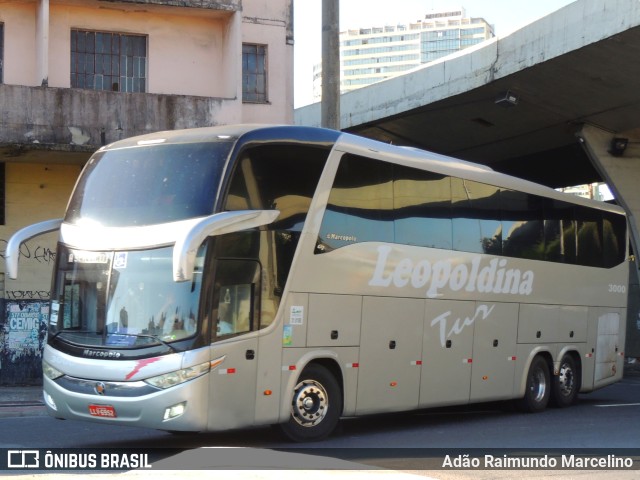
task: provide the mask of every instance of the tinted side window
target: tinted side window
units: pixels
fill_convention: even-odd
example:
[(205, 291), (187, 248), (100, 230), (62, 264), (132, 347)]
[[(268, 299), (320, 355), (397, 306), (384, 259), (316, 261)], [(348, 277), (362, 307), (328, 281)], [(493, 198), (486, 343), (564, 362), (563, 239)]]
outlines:
[(575, 210), (577, 226), (576, 257), (576, 263), (580, 265), (601, 267), (603, 259), (602, 240), (602, 220), (600, 211), (588, 209), (584, 207), (576, 206)]
[(451, 181), (450, 177), (415, 169), (395, 165), (394, 194), (395, 226), (395, 239), (397, 243), (445, 249), (452, 249), (451, 190)]
[(215, 284), (212, 304), (214, 308), (215, 323), (214, 336), (219, 338), (248, 332), (259, 328), (259, 303), (261, 273), (260, 264), (253, 260), (241, 260), (219, 259), (215, 268)]
[(574, 206), (568, 203), (556, 200), (548, 199), (544, 199), (544, 230), (545, 252), (545, 260), (554, 262), (576, 264), (576, 226), (574, 218)]
[(544, 249), (543, 226), (543, 205), (542, 198), (534, 195), (505, 189), (501, 191), (502, 230), (503, 234), (503, 255), (513, 257), (542, 260), (545, 258)]
[(375, 241), (392, 243), (394, 239), (393, 210), (393, 168), (392, 164), (347, 154), (341, 160), (328, 201), (321, 227), (316, 251), (319, 253), (359, 242)]
[(435, 173), (346, 154), (339, 167), (323, 220), (317, 253), (360, 242), (374, 241), (555, 262), (609, 268), (622, 263), (626, 254), (626, 220), (623, 216), (544, 197)]
[(626, 254), (626, 216), (602, 211), (555, 200), (545, 199), (545, 207), (544, 211), (545, 260), (564, 263), (596, 267), (610, 268), (624, 262)]
[(500, 255), (502, 251), (502, 226), (500, 218), (500, 188), (462, 179), (452, 179), (452, 194), (453, 240), (455, 250), (496, 255)]
[(451, 178), (452, 200), (452, 205), (451, 212), (452, 218), (453, 250), (475, 253), (482, 253), (482, 246), (480, 228), (480, 223), (474, 210), (471, 202), (470, 193), (468, 186), (471, 182), (456, 178)]
[[(210, 336), (240, 333), (266, 327), (272, 323), (279, 306), (280, 296), (288, 275), (290, 263), (282, 267), (281, 250), (278, 245), (278, 237), (282, 232), (249, 230), (211, 237), (207, 240), (211, 254), (207, 258), (204, 270), (203, 281), (204, 315), (209, 321), (205, 321), (205, 327), (209, 329)], [(265, 271), (265, 266), (269, 266), (269, 272)], [(232, 325), (221, 325), (222, 321)]]
[(257, 210), (270, 209), (280, 210), (280, 215), (277, 220), (270, 228), (275, 229), (301, 231), (314, 193), (327, 158), (329, 151), (324, 148), (289, 145), (261, 145), (246, 150), (240, 154), (240, 159), (233, 173), (224, 205), (225, 210), (234, 210), (253, 209)]
[(603, 265), (606, 269), (618, 265), (624, 261), (626, 254), (626, 219), (624, 216), (605, 212), (603, 212), (603, 252), (604, 254)]
[(487, 254), (498, 255), (502, 255), (502, 226), (500, 218), (500, 188), (479, 183), (470, 182), (471, 201), (474, 209), (477, 211), (480, 224), (481, 236), (483, 248), (483, 252)]

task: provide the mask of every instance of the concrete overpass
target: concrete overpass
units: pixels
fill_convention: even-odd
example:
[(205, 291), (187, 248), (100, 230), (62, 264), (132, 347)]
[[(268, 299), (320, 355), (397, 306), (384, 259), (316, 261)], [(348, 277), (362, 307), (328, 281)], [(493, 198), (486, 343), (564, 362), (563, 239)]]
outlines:
[[(607, 182), (618, 200), (629, 212), (632, 222), (635, 245), (639, 245), (637, 220), (640, 216), (640, 122), (640, 0), (579, 0), (513, 33), (416, 69), (408, 74), (345, 94), (341, 99), (341, 129), (386, 142), (417, 147), (489, 165), (494, 169), (555, 187), (568, 186), (602, 180)], [(315, 104), (295, 111), (296, 124), (320, 125), (320, 104)], [(621, 157), (609, 154), (612, 138), (629, 138), (629, 144)]]

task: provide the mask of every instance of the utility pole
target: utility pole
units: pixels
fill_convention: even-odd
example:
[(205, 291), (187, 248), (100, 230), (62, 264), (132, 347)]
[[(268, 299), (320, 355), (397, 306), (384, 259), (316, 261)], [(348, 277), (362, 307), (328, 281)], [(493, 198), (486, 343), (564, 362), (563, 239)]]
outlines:
[(322, 89), (321, 112), (321, 124), (323, 127), (340, 130), (340, 69), (339, 46), (339, 0), (322, 0)]

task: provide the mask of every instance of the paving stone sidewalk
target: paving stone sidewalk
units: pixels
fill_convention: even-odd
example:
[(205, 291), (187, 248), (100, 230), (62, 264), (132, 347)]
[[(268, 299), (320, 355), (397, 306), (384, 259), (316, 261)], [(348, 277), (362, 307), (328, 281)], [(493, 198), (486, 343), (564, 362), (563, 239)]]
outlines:
[(42, 390), (42, 386), (0, 386), (0, 418), (32, 416), (42, 416), (47, 415), (43, 399)]

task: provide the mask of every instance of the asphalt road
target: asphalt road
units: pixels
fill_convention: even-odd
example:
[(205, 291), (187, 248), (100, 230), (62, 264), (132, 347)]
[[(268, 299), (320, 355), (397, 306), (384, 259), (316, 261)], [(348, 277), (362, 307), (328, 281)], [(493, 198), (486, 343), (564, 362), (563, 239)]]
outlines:
[[(342, 420), (339, 430), (326, 441), (301, 445), (284, 441), (275, 428), (261, 428), (206, 434), (174, 435), (159, 431), (53, 419), (44, 415), (0, 418), (0, 448), (89, 449), (126, 449), (133, 452), (164, 448), (162, 457), (155, 458), (154, 468), (167, 468), (169, 476), (187, 472), (222, 469), (238, 472), (251, 469), (253, 477), (264, 471), (285, 471), (278, 479), (283, 480), (292, 472), (302, 469), (318, 473), (330, 471), (336, 476), (342, 470), (363, 469), (371, 476), (387, 473), (402, 472), (443, 479), (472, 478), (533, 478), (569, 478), (567, 471), (462, 470), (440, 469), (442, 460), (447, 454), (452, 461), (467, 454), (481, 456), (486, 454), (514, 456), (533, 451), (540, 455), (580, 454), (584, 452), (625, 456), (640, 456), (640, 374), (631, 374), (620, 383), (580, 397), (577, 405), (564, 409), (550, 408), (540, 414), (523, 414), (513, 410), (507, 402)], [(640, 478), (640, 471), (592, 471), (581, 467), (570, 474), (573, 478)], [(305, 478), (315, 478), (315, 473)]]

